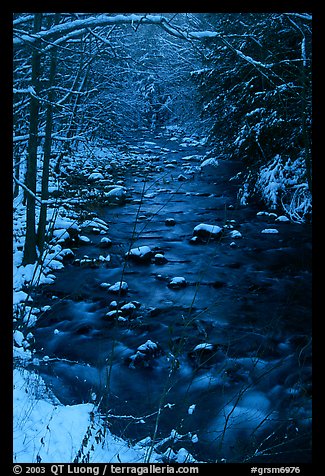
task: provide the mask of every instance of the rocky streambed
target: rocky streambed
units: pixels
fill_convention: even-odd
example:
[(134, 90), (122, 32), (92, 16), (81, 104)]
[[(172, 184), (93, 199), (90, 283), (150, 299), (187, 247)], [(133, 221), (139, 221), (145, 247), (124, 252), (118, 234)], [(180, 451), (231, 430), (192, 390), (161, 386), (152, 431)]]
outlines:
[(311, 226), (295, 224), (276, 214), (251, 206), (240, 207), (237, 199), (238, 183), (234, 178), (240, 169), (240, 163), (212, 158), (206, 159), (206, 146), (192, 138), (183, 141), (161, 135), (133, 138), (125, 144), (123, 163), (106, 156), (105, 148), (95, 157), (97, 166), (85, 166), (79, 172), (67, 170), (65, 194), (73, 200), (84, 193), (90, 198), (82, 205), (76, 200), (80, 218), (69, 228), (56, 232), (61, 244), (67, 250), (63, 255), (64, 267), (55, 271), (56, 278), (51, 284), (43, 285), (32, 299), (41, 311), (34, 328), (36, 355), (33, 364), (64, 405), (93, 400), (100, 403), (104, 421), (113, 432), (133, 442), (150, 436), (152, 444), (172, 462), (174, 451), (184, 447), (197, 461), (211, 461), (310, 462), (311, 443)]

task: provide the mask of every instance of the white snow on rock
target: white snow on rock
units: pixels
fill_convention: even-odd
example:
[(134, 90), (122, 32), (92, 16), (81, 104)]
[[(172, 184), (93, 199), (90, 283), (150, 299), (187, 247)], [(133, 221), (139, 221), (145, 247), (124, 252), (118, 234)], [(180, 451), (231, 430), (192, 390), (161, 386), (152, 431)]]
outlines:
[(143, 259), (150, 258), (152, 255), (152, 251), (150, 247), (145, 245), (146, 246), (142, 246), (135, 248), (132, 249), (124, 255), (127, 257), (132, 258)]
[(136, 310), (136, 306), (132, 302), (128, 302), (130, 303), (127, 303), (120, 308), (121, 310), (122, 311), (131, 312), (135, 310)]
[(105, 197), (116, 201), (123, 201), (126, 195), (126, 191), (124, 187), (122, 186), (117, 186), (111, 190), (110, 191), (105, 193)]
[(80, 229), (76, 222), (74, 220), (64, 217), (66, 218), (60, 217), (55, 218), (54, 229), (73, 229), (79, 231), (80, 231)]
[(197, 462), (189, 452), (184, 448), (180, 448), (177, 453), (176, 460), (177, 463), (192, 463)]
[(104, 246), (111, 246), (112, 242), (110, 239), (111, 238), (105, 237), (103, 237), (100, 241), (101, 245)]
[(185, 278), (183, 277), (175, 277), (169, 282), (168, 286), (175, 289), (183, 287), (185, 287), (187, 283)]
[(74, 252), (69, 248), (66, 248), (62, 249), (57, 257), (58, 258), (71, 258), (75, 256)]
[(109, 227), (108, 226), (105, 221), (96, 217), (93, 218), (82, 223), (82, 228), (91, 227), (98, 228), (104, 231), (107, 231)]
[(99, 255), (99, 256), (98, 260), (104, 262), (110, 262), (111, 258), (112, 257), (108, 254), (105, 258), (103, 255)]
[(82, 235), (79, 236), (79, 241), (83, 243), (90, 243), (91, 240), (86, 236)]
[(213, 344), (205, 343), (200, 343), (202, 344), (198, 344), (193, 350), (193, 352), (196, 352), (204, 350), (213, 350), (214, 347)]
[(263, 229), (261, 232), (261, 233), (266, 234), (275, 234), (279, 233), (277, 229), (271, 228), (267, 228), (269, 229)]
[(193, 233), (195, 235), (206, 235), (217, 236), (221, 234), (222, 230), (222, 228), (216, 225), (213, 225), (201, 223), (194, 228)]
[(104, 177), (101, 173), (95, 172), (91, 173), (88, 177), (88, 180), (93, 181), (100, 180), (104, 179)]
[(112, 285), (108, 288), (108, 291), (116, 293), (121, 292), (119, 291), (126, 292), (128, 289), (128, 285), (126, 282), (122, 281), (123, 282), (119, 281)]
[(150, 340), (147, 340), (144, 344), (140, 345), (137, 349), (139, 352), (150, 353), (154, 352), (159, 349), (158, 348), (157, 344)]
[(62, 243), (70, 238), (70, 236), (66, 229), (62, 228), (63, 229), (59, 228), (53, 231), (53, 237), (56, 238), (58, 243)]
[(188, 410), (188, 414), (191, 415), (192, 415), (195, 410), (196, 406), (196, 404), (193, 404), (189, 406)]
[(13, 296), (13, 303), (14, 305), (18, 304), (22, 302), (25, 302), (28, 297), (27, 293), (26, 293), (23, 291), (14, 291)]
[(275, 221), (278, 222), (290, 222), (290, 219), (284, 215), (280, 215), (282, 216), (277, 217)]
[(18, 330), (17, 330), (13, 332), (13, 337), (15, 344), (19, 347), (21, 347), (24, 340), (24, 336), (22, 332)]
[(217, 167), (219, 166), (219, 162), (216, 158), (212, 157), (212, 158), (207, 159), (202, 162), (200, 166), (201, 168), (202, 169), (208, 167)]
[(64, 266), (62, 262), (54, 259), (52, 259), (47, 265), (50, 269), (55, 270), (59, 270), (63, 268), (64, 268)]
[(113, 310), (112, 310), (106, 313), (105, 316), (109, 318), (115, 318), (115, 317), (117, 318), (122, 316), (122, 312), (119, 310), (115, 309)]
[(110, 287), (111, 285), (110, 283), (102, 282), (100, 285), (101, 288), (106, 289)]
[(234, 239), (237, 239), (242, 238), (242, 234), (237, 230), (232, 230), (230, 233), (230, 237)]
[(182, 157), (181, 160), (186, 161), (198, 161), (202, 159), (202, 155), (190, 155), (188, 156)]

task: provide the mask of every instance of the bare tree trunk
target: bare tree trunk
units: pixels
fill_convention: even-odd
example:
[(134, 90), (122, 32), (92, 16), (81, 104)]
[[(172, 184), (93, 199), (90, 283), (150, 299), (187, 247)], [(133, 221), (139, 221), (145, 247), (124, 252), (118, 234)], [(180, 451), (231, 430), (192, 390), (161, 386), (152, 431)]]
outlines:
[[(49, 78), (49, 84), (48, 101), (46, 113), (45, 135), (44, 144), (44, 154), (43, 163), (42, 180), (41, 197), (42, 201), (40, 211), (37, 235), (37, 242), (40, 254), (43, 251), (46, 233), (47, 203), (49, 196), (48, 188), (49, 178), (50, 161), (52, 145), (53, 114), (53, 103), (55, 94), (53, 88), (57, 63), (57, 49), (53, 48), (51, 51)], [(54, 21), (55, 25), (59, 23), (60, 15), (56, 13)]]
[[(41, 53), (36, 44), (32, 54), (32, 79), (31, 84), (35, 94), (31, 94), (30, 105), (29, 136), (28, 144), (27, 167), (25, 182), (26, 187), (33, 193), (27, 193), (26, 200), (26, 232), (23, 261), (24, 265), (33, 263), (37, 260), (36, 239), (35, 197), (36, 191), (37, 164), (38, 131), (39, 109), (39, 101), (38, 97), (40, 86)], [(42, 17), (42, 13), (34, 13), (34, 25), (33, 32), (38, 33), (41, 29)]]

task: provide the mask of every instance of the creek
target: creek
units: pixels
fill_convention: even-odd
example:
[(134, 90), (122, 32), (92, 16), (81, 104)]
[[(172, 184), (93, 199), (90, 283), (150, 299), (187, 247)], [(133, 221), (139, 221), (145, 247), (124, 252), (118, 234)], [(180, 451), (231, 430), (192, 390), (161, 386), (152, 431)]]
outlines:
[[(134, 442), (155, 434), (156, 442), (162, 441), (161, 450), (185, 447), (198, 461), (215, 462), (224, 458), (228, 461), (291, 462), (295, 464), (310, 461), (311, 415), (311, 225), (276, 221), (273, 214), (256, 215), (260, 210), (256, 205), (240, 206), (237, 199), (238, 180), (230, 180), (242, 168), (238, 162), (219, 160), (218, 167), (199, 168), (200, 158), (207, 152), (204, 145), (178, 142), (161, 134), (130, 139), (128, 146), (134, 153), (134, 169), (125, 171), (123, 180), (128, 193), (127, 202), (113, 206), (92, 206), (91, 212), (106, 223), (112, 244), (108, 250), (110, 261), (97, 266), (78, 266), (77, 261), (87, 256), (94, 259), (104, 252), (100, 247), (103, 235), (91, 230), (85, 233), (91, 241), (74, 248), (75, 260), (67, 262), (64, 269), (57, 271), (55, 283), (44, 286), (35, 300), (42, 306), (51, 305), (36, 323), (34, 333), (39, 372), (61, 402), (68, 405), (99, 399), (111, 431)], [(200, 223), (227, 226), (221, 238), (192, 241), (193, 229)], [(125, 258), (125, 252), (140, 246), (148, 246), (156, 253), (164, 255), (165, 260), (152, 259), (142, 263)], [(113, 284), (122, 280), (128, 283), (127, 294), (116, 295), (100, 284)], [(148, 162), (156, 167), (146, 171), (137, 166), (136, 156), (150, 150)], [(119, 309), (123, 304), (134, 303), (128, 313), (118, 312), (112, 317), (107, 316), (115, 300)], [(184, 277), (187, 285), (176, 290), (168, 284), (175, 277)], [(279, 233), (261, 233), (266, 229), (277, 229)], [(144, 343), (147, 350), (134, 357)], [(173, 429), (179, 437), (167, 439)], [(230, 233), (235, 230), (241, 232), (239, 239)], [(157, 346), (150, 350), (150, 342)]]

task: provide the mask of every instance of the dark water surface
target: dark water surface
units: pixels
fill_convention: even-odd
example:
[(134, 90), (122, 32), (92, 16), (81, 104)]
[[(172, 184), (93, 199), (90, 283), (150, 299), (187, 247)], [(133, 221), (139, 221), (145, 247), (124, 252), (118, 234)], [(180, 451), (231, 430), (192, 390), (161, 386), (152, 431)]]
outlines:
[[(204, 146), (190, 146), (183, 148), (175, 141), (158, 137), (132, 142), (136, 152), (148, 151), (148, 145), (141, 148), (146, 140), (151, 141), (152, 159), (147, 162), (163, 168), (144, 172), (135, 167), (124, 175), (129, 198), (123, 206), (99, 207), (94, 212), (109, 225), (108, 237), (114, 242), (109, 250), (102, 250), (99, 246), (102, 235), (88, 233), (91, 243), (74, 250), (77, 258), (110, 254), (111, 262), (97, 267), (81, 267), (71, 262), (58, 272), (55, 284), (44, 287), (39, 302), (52, 305), (38, 322), (35, 333), (39, 357), (50, 356), (49, 362), (40, 362), (40, 373), (65, 405), (89, 401), (93, 393), (101, 401), (102, 409), (116, 415), (143, 417), (143, 421), (108, 418), (110, 430), (135, 442), (154, 432), (156, 416), (144, 418), (162, 407), (156, 440), (165, 438), (174, 429), (184, 437), (174, 444), (175, 448), (185, 447), (199, 461), (215, 461), (225, 457), (228, 461), (248, 461), (296, 463), (310, 461), (311, 409), (311, 226), (276, 222), (272, 216), (257, 216), (258, 209), (252, 206), (240, 207), (237, 202), (238, 183), (231, 179), (240, 169), (239, 163), (220, 161), (218, 167), (208, 173), (186, 168), (200, 164), (196, 159), (182, 160), (187, 156), (205, 154)], [(243, 235), (238, 240), (230, 236), (231, 228), (226, 229), (221, 239), (192, 244), (191, 240), (194, 227), (200, 223), (232, 226)], [(143, 245), (164, 254), (167, 263), (125, 261), (124, 256), (128, 249)], [(105, 317), (113, 300), (121, 304), (136, 301), (137, 308), (131, 316), (121, 315), (121, 320)], [(116, 296), (100, 286), (101, 282), (113, 284), (123, 279), (128, 285), (127, 295)], [(157, 344), (157, 350), (132, 364), (137, 348), (149, 340)], [(167, 286), (173, 277), (185, 277), (187, 285), (179, 290)], [(264, 228), (277, 228), (278, 234), (262, 234)], [(175, 226), (166, 226), (165, 219), (175, 219)], [(198, 344), (211, 344), (200, 349), (194, 350)]]

